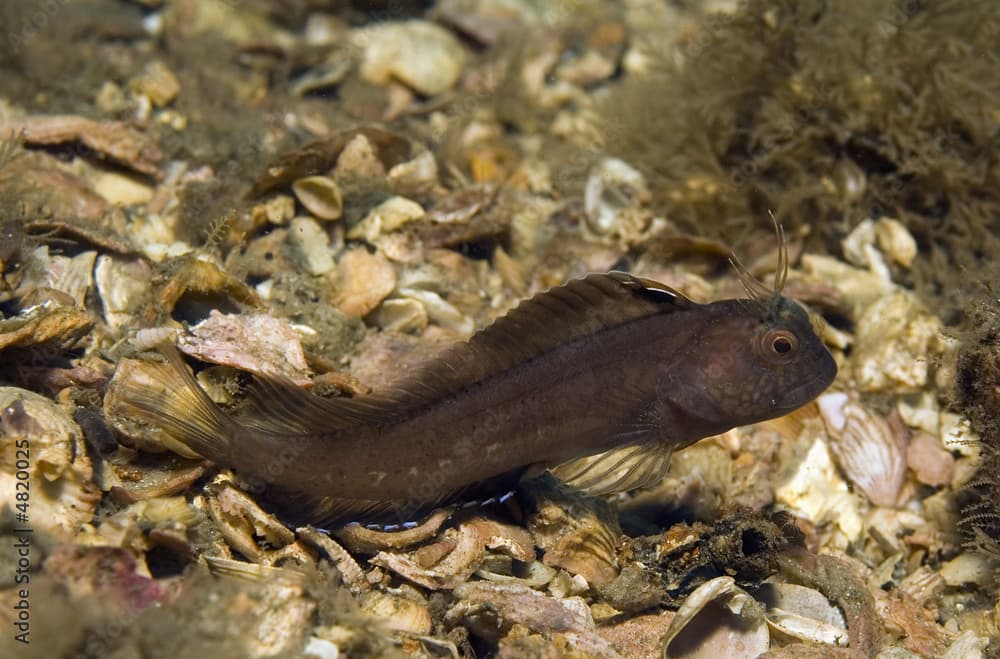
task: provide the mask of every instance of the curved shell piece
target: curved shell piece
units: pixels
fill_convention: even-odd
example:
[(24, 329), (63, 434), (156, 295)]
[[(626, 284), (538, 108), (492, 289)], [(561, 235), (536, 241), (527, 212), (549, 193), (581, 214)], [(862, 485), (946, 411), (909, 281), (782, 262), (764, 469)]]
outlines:
[(297, 180), (292, 183), (292, 189), (297, 199), (312, 215), (321, 220), (335, 220), (341, 217), (343, 210), (343, 197), (339, 185), (331, 178), (324, 176), (308, 176)]
[(389, 629), (411, 634), (422, 635), (430, 633), (432, 626), (431, 614), (426, 603), (419, 601), (415, 598), (410, 598), (395, 594), (377, 591), (370, 591), (362, 597), (361, 608), (382, 621)]
[(765, 617), (771, 629), (797, 640), (828, 645), (844, 646), (848, 645), (848, 633), (843, 614), (818, 590), (795, 584), (781, 583), (769, 584), (762, 585), (758, 596), (768, 607)]
[(720, 657), (757, 657), (769, 649), (770, 642), (768, 628), (763, 615), (763, 607), (745, 591), (737, 586), (731, 577), (726, 576), (716, 578), (704, 583), (688, 596), (674, 617), (662, 641), (662, 656), (666, 659), (716, 659)]
[(452, 589), (465, 582), (480, 566), (485, 554), (485, 550), (482, 537), (474, 525), (465, 523), (455, 528), (447, 529), (440, 544), (442, 551), (448, 551), (442, 558), (430, 567), (426, 567), (422, 559), (431, 553), (426, 547), (424, 552), (417, 551), (406, 554), (382, 551), (370, 560), (371, 564), (386, 568), (414, 583), (431, 590)]
[(551, 582), (558, 572), (554, 569), (537, 560), (529, 562), (521, 575), (515, 574), (511, 557), (494, 554), (486, 557), (481, 568), (475, 573), (484, 580), (502, 583), (518, 583), (531, 588), (540, 588)]

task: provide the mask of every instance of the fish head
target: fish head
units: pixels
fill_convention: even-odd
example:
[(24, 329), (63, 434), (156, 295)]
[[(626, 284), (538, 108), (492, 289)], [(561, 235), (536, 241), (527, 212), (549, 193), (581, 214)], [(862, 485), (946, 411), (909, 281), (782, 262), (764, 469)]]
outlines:
[(696, 418), (703, 419), (717, 431), (778, 417), (791, 412), (814, 399), (833, 382), (838, 370), (835, 360), (818, 335), (807, 311), (800, 304), (776, 294), (769, 300), (725, 300), (706, 305), (707, 319), (687, 358), (683, 359), (677, 372), (684, 391), (675, 393), (675, 402)]

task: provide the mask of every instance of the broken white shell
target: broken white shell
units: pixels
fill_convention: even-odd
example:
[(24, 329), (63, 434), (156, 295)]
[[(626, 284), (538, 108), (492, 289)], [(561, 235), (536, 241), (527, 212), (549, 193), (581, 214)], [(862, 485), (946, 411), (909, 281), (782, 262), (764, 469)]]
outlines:
[(485, 553), (482, 537), (472, 524), (464, 523), (455, 528), (448, 529), (445, 533), (445, 540), (454, 546), (443, 558), (430, 568), (422, 565), (417, 553), (404, 554), (382, 551), (370, 560), (371, 564), (387, 568), (414, 583), (432, 590), (445, 589), (452, 589), (466, 582), (471, 575), (479, 568)]
[(917, 254), (917, 244), (913, 236), (901, 222), (893, 218), (882, 217), (875, 224), (875, 233), (878, 245), (883, 252), (896, 263), (906, 268), (910, 267)]
[(54, 402), (33, 392), (13, 387), (0, 387), (0, 490), (9, 496), (3, 505), (9, 505), (17, 512), (20, 526), (29, 527), (65, 542), (71, 541), (83, 525), (91, 520), (101, 495), (99, 488), (92, 481), (92, 468), (82, 432), (77, 424)]
[(504, 583), (520, 583), (531, 588), (540, 588), (551, 582), (557, 573), (555, 569), (539, 561), (535, 560), (528, 563), (523, 576), (513, 574), (513, 562), (511, 557), (497, 554), (487, 556), (483, 562), (483, 566), (475, 574), (486, 580)]
[(93, 282), (92, 274), (97, 253), (93, 251), (83, 252), (73, 257), (69, 257), (58, 255), (49, 255), (47, 246), (42, 246), (33, 251), (33, 258), (38, 260), (45, 269), (40, 278), (30, 283), (22, 282), (20, 288), (24, 289), (28, 285), (47, 287), (67, 294), (77, 306), (84, 306), (85, 297)]
[(989, 560), (985, 555), (972, 552), (965, 552), (942, 564), (940, 574), (946, 584), (950, 586), (956, 586), (973, 583), (987, 583), (991, 574), (991, 568)]
[(913, 434), (907, 447), (906, 454), (907, 463), (919, 482), (934, 487), (939, 487), (951, 483), (955, 474), (955, 460), (951, 453), (944, 449), (939, 438), (933, 434), (923, 431), (918, 431)]
[(295, 252), (301, 259), (303, 267), (310, 275), (323, 275), (333, 270), (335, 264), (330, 246), (329, 236), (320, 224), (311, 218), (307, 217), (295, 217), (291, 222), (288, 234), (288, 240)]
[(606, 158), (593, 170), (588, 178), (584, 193), (584, 205), (587, 228), (598, 238), (631, 241), (639, 237), (651, 222), (652, 214), (648, 207), (651, 197), (651, 193), (642, 174), (623, 161), (615, 158)]
[(869, 219), (865, 219), (856, 226), (842, 242), (842, 249), (847, 260), (854, 265), (866, 268), (883, 280), (889, 282), (891, 278), (889, 269), (881, 252), (875, 245), (876, 238), (875, 223)]
[(864, 528), (864, 522), (859, 512), (859, 503), (856, 495), (850, 492), (847, 484), (834, 465), (827, 440), (824, 435), (810, 424), (802, 431), (801, 452), (792, 456), (775, 489), (775, 500), (809, 520), (815, 525), (830, 524), (841, 532), (834, 535), (830, 545), (842, 549), (859, 537)]
[(870, 306), (895, 288), (893, 283), (882, 278), (868, 270), (853, 267), (838, 259), (824, 255), (802, 254), (801, 261), (803, 272), (834, 285), (843, 295), (844, 300), (850, 305), (852, 318), (857, 318)]
[(432, 291), (412, 288), (405, 288), (400, 291), (400, 295), (405, 298), (415, 299), (423, 305), (429, 318), (437, 324), (454, 331), (461, 336), (466, 337), (471, 335), (475, 326), (473, 320), (467, 317), (453, 305), (438, 294)]
[(416, 202), (403, 197), (396, 196), (388, 199), (372, 209), (364, 219), (348, 231), (347, 237), (358, 241), (362, 239), (373, 244), (377, 238), (384, 233), (389, 233), (397, 230), (409, 222), (422, 218), (425, 214), (423, 207)]
[(910, 392), (923, 388), (927, 381), (929, 362), (935, 353), (941, 325), (939, 319), (927, 311), (912, 293), (898, 288), (872, 303), (857, 319), (855, 349), (852, 360), (859, 390), (875, 392)]
[(207, 362), (234, 367), (255, 373), (281, 376), (300, 384), (310, 383), (310, 370), (297, 333), (287, 320), (264, 314), (223, 314), (213, 309), (208, 318), (190, 328), (191, 334), (178, 337), (178, 347), (185, 353)]
[(432, 625), (431, 615), (426, 603), (417, 600), (416, 594), (412, 598), (385, 592), (375, 591), (370, 591), (362, 597), (361, 605), (362, 609), (384, 622), (389, 629), (411, 634), (422, 635), (430, 633)]
[(415, 299), (390, 299), (383, 302), (372, 315), (373, 322), (382, 329), (399, 332), (417, 332), (428, 325), (428, 316), (424, 305)]
[(153, 272), (146, 261), (138, 259), (134, 260), (125, 260), (102, 254), (97, 260), (94, 274), (104, 313), (104, 318), (109, 327), (117, 330), (133, 319), (134, 312), (139, 301), (149, 294), (149, 282)]
[(451, 88), (457, 81), (465, 64), (466, 56), (465, 51), (458, 39), (445, 29), (429, 21), (414, 20), (403, 22), (385, 22), (357, 35), (367, 42), (361, 66), (361, 76), (375, 84), (386, 84), (395, 78), (420, 93), (429, 96), (438, 94)]
[(410, 160), (397, 164), (390, 169), (387, 175), (390, 186), (395, 193), (401, 195), (424, 195), (438, 185), (438, 172), (437, 161), (431, 151), (426, 150)]

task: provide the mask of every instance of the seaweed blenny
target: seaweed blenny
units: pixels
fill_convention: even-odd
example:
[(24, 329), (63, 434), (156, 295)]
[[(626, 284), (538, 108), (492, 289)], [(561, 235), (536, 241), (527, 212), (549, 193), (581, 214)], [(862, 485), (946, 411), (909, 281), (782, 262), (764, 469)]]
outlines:
[(749, 297), (700, 304), (659, 283), (620, 272), (590, 275), (534, 296), (480, 332), (408, 376), (387, 392), (354, 398), (320, 398), (279, 379), (258, 376), (248, 391), (246, 410), (235, 417), (219, 409), (201, 389), (175, 349), (164, 350), (166, 358), (134, 378), (116, 379), (116, 393), (126, 414), (156, 426), (197, 454), (267, 485), (264, 498), (286, 521), (330, 528), (351, 522), (402, 524), (448, 502), (483, 500), (510, 492), (520, 480), (549, 469), (569, 483), (592, 492), (626, 491), (655, 481), (665, 473), (672, 451), (734, 427), (784, 415), (811, 401), (831, 384), (837, 372), (835, 361), (814, 330), (805, 309), (780, 294), (788, 267), (784, 250), (773, 291), (740, 270)]

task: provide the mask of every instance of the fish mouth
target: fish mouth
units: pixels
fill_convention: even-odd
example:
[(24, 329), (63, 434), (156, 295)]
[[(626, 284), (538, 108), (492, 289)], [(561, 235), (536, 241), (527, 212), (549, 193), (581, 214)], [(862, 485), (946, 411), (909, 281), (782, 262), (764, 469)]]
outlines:
[(783, 414), (792, 412), (815, 399), (833, 383), (837, 372), (836, 365), (832, 361), (834, 368), (832, 374), (823, 369), (817, 371), (815, 375), (787, 392), (783, 398), (784, 403), (776, 405), (774, 409)]

